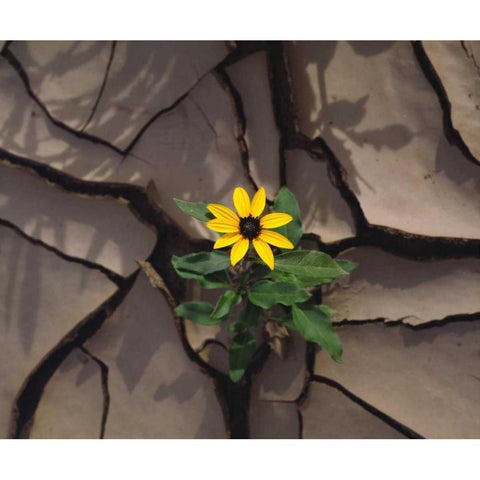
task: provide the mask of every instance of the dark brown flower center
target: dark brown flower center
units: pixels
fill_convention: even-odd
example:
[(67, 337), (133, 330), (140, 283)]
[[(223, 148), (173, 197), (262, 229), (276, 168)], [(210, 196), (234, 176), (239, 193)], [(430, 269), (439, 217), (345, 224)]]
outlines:
[(247, 217), (242, 217), (240, 220), (240, 224), (239, 226), (241, 235), (245, 238), (250, 240), (254, 239), (258, 237), (261, 231), (260, 220), (256, 217), (252, 217), (252, 214)]

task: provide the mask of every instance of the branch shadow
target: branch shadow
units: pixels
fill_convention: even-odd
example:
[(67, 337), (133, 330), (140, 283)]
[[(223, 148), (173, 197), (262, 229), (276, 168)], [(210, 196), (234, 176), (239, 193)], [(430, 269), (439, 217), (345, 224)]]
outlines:
[[(240, 154), (234, 131), (236, 120), (227, 94), (212, 75), (206, 75), (176, 107), (165, 112), (153, 121), (137, 125), (143, 129), (132, 150), (123, 156), (106, 145), (95, 143), (75, 132), (53, 123), (37, 102), (30, 97), (18, 73), (6, 58), (0, 58), (0, 74), (4, 80), (6, 104), (0, 119), (0, 143), (6, 151), (46, 164), (79, 178), (89, 180), (147, 185), (151, 179), (157, 184), (161, 204), (189, 234), (198, 234), (195, 222), (178, 212), (172, 197), (196, 201), (223, 197), (237, 185), (239, 173), (243, 176)], [(107, 132), (112, 142), (125, 137), (133, 124), (126, 124), (125, 118), (114, 114), (120, 103), (133, 105), (130, 113), (134, 116), (134, 107), (139, 98), (139, 92), (152, 90), (158, 96), (164, 89), (176, 88), (176, 76), (191, 70), (198, 72), (199, 65), (208, 58), (210, 46), (203, 47), (205, 42), (125, 42), (123, 56), (124, 64), (117, 67), (112, 64), (102, 96), (89, 127), (93, 133), (97, 125)], [(63, 50), (46, 64), (65, 72), (70, 61)], [(88, 63), (99, 52), (91, 47), (89, 58), (86, 51), (72, 59), (74, 67), (83, 67), (81, 61)], [(93, 96), (90, 92), (76, 98), (79, 105)], [(46, 70), (43, 77), (46, 82), (56, 75)], [(193, 54), (205, 48), (204, 58)], [(137, 71), (130, 66), (141, 64), (144, 70)], [(154, 76), (159, 69), (164, 73), (159, 79)], [(151, 110), (152, 118), (160, 112)], [(230, 165), (224, 158), (234, 159)]]
[[(414, 135), (404, 124), (393, 124), (377, 129), (362, 129), (358, 127), (366, 116), (371, 92), (358, 90), (356, 100), (338, 98), (334, 95), (329, 94), (328, 88), (333, 80), (327, 78), (327, 71), (337, 51), (340, 42), (303, 42), (302, 46), (304, 54), (293, 59), (300, 72), (304, 72), (304, 79), (302, 83), (302, 104), (311, 105), (310, 112), (304, 112), (302, 120), (307, 129), (324, 139), (340, 161), (341, 165), (349, 172), (355, 172), (348, 176), (348, 184), (356, 194), (360, 194), (360, 183), (374, 192), (374, 187), (365, 178), (361, 177), (353, 162), (352, 152), (347, 145), (351, 142), (361, 146), (368, 144), (378, 151), (385, 147), (391, 150), (397, 150), (408, 144), (413, 139)], [(396, 42), (348, 42), (349, 46), (359, 55), (366, 57), (377, 55), (389, 50)]]
[[(26, 70), (32, 89), (48, 111), (52, 117), (75, 129), (81, 129), (89, 117), (101, 90), (102, 80), (107, 68), (109, 55), (113, 42), (99, 41), (47, 41), (35, 42), (15, 41), (9, 46), (9, 50)], [(56, 86), (55, 93), (50, 89)]]

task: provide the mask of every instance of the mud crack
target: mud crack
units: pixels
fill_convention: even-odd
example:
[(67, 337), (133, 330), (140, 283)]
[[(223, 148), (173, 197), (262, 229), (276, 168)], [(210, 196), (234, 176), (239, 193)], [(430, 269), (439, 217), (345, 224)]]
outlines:
[(79, 348), (82, 352), (93, 360), (99, 366), (101, 374), (101, 381), (103, 400), (103, 407), (100, 430), (100, 439), (104, 439), (106, 425), (108, 414), (110, 402), (110, 397), (108, 379), (108, 375), (109, 371), (108, 367), (104, 362), (87, 350), (84, 346), (80, 346)]
[(438, 74), (428, 56), (421, 41), (413, 41), (412, 45), (415, 56), (426, 78), (435, 92), (443, 112), (443, 123), (445, 136), (450, 144), (457, 146), (468, 160), (478, 166), (480, 162), (472, 153), (467, 145), (464, 141), (460, 133), (453, 125), (451, 114), (451, 103), (445, 88)]
[(82, 346), (84, 342), (96, 333), (107, 319), (122, 302), (132, 287), (138, 272), (125, 279), (125, 284), (95, 310), (82, 320), (69, 332), (63, 338), (42, 360), (28, 376), (20, 389), (14, 402), (8, 433), (8, 438), (28, 438), (34, 419), (34, 415), (46, 385), (60, 365), (75, 348)]
[(408, 438), (413, 439), (424, 439), (424, 437), (419, 434), (368, 403), (357, 396), (335, 381), (326, 377), (317, 375), (313, 375), (310, 381), (327, 385), (338, 390), (339, 391), (355, 403), (403, 435)]
[(108, 78), (111, 66), (114, 56), (117, 41), (111, 41), (111, 49), (104, 76), (97, 98), (89, 116), (84, 124), (79, 130), (83, 132), (89, 124), (95, 114), (103, 94)]
[(14, 224), (6, 220), (0, 218), (0, 225), (1, 225), (12, 230), (17, 234), (31, 243), (42, 247), (55, 254), (62, 259), (70, 262), (79, 264), (87, 268), (99, 271), (120, 288), (126, 281), (126, 278), (101, 265), (85, 259), (68, 255), (54, 247), (43, 242), (42, 240), (30, 237)]
[(0, 55), (5, 58), (16, 72), (22, 81), (29, 96), (39, 107), (53, 124), (62, 129), (74, 135), (79, 138), (88, 140), (96, 144), (101, 144), (109, 148), (119, 154), (123, 154), (123, 151), (109, 142), (99, 137), (72, 128), (52, 116), (47, 108), (38, 97), (37, 97), (32, 88), (27, 74), (18, 60), (10, 50), (4, 48)]
[(232, 111), (236, 120), (236, 140), (239, 148), (243, 169), (246, 176), (252, 186), (256, 191), (259, 188), (252, 176), (250, 169), (250, 159), (248, 146), (245, 138), (247, 127), (247, 121), (241, 96), (223, 67), (218, 65), (215, 71), (215, 77), (229, 98), (232, 105)]

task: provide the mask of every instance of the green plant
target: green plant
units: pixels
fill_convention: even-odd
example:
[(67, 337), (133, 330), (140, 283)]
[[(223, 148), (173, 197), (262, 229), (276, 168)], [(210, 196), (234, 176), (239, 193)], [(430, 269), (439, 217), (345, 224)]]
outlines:
[[(308, 341), (316, 343), (329, 354), (334, 361), (342, 363), (342, 344), (330, 321), (334, 311), (326, 305), (311, 304), (311, 289), (320, 285), (331, 282), (351, 272), (357, 265), (346, 260), (335, 260), (327, 254), (316, 250), (303, 250), (297, 246), (303, 234), (298, 204), (292, 192), (285, 187), (280, 188), (270, 212), (262, 216), (266, 206), (265, 190), (260, 187), (251, 201), (246, 191), (238, 186), (233, 193), (233, 201), (238, 214), (224, 205), (189, 202), (175, 199), (177, 206), (185, 213), (200, 221), (205, 222), (210, 229), (223, 234), (215, 243), (213, 251), (188, 254), (182, 257), (172, 256), (172, 264), (180, 277), (197, 281), (204, 289), (225, 289), (215, 305), (200, 301), (185, 302), (177, 306), (175, 311), (178, 316), (203, 325), (226, 325), (227, 331), (233, 335), (229, 345), (229, 370), (232, 381), (236, 382), (241, 379), (256, 349), (255, 332), (268, 322), (297, 332)], [(233, 244), (230, 254), (219, 250)]]

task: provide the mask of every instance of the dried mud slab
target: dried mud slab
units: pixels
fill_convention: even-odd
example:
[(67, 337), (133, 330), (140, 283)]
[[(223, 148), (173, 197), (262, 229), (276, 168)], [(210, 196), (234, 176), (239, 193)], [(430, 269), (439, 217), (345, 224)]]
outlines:
[(480, 259), (453, 259), (424, 262), (398, 257), (374, 248), (363, 247), (349, 250), (339, 256), (360, 264), (349, 276), (323, 288), (323, 301), (337, 311), (335, 320), (366, 320), (382, 318), (388, 321), (399, 321), (411, 325), (419, 325), (454, 315), (480, 313)]
[(250, 438), (255, 439), (298, 439), (300, 431), (297, 407), (295, 403), (264, 401), (255, 398), (251, 400), (250, 415)]
[(444, 88), (451, 107), (451, 122), (478, 163), (480, 159), (480, 139), (478, 133), (480, 129), (480, 42), (470, 41), (447, 41), (437, 42), (428, 41), (422, 43), (425, 51), (437, 74)]
[(161, 111), (169, 107), (190, 90), (198, 81), (218, 64), (228, 54), (225, 42), (214, 42), (210, 41), (196, 42), (166, 41), (160, 42), (124, 41), (117, 43), (104, 89), (95, 112), (85, 130), (86, 132), (106, 140), (122, 150), (127, 148), (148, 122)]
[(105, 438), (224, 438), (226, 434), (222, 413), (214, 392), (213, 383), (186, 355), (176, 330), (172, 313), (162, 293), (152, 288), (144, 276), (140, 275), (128, 296), (112, 317), (106, 320), (101, 329), (85, 345), (89, 352), (107, 365), (109, 372), (110, 407), (106, 427)]
[(0, 147), (5, 150), (4, 156), (9, 154), (18, 155), (43, 164), (83, 180), (112, 182), (130, 184), (146, 187), (153, 179), (157, 193), (156, 200), (189, 234), (214, 239), (216, 235), (199, 222), (182, 213), (174, 204), (173, 198), (177, 197), (192, 201), (205, 201), (232, 204), (232, 192), (236, 186), (245, 186), (253, 195), (253, 189), (245, 174), (235, 133), (236, 120), (230, 99), (213, 75), (208, 75), (174, 108), (158, 118), (147, 128), (126, 158), (113, 149), (77, 135), (54, 124), (40, 107), (28, 94), (18, 74), (5, 58), (0, 58)]
[(2, 387), (0, 391), (0, 429), (2, 438), (6, 436), (14, 400), (27, 376), (47, 353), (60, 342), (62, 338), (86, 316), (101, 304), (116, 290), (116, 286), (98, 271), (62, 259), (55, 254), (40, 246), (36, 246), (8, 228), (0, 227), (0, 327), (2, 331), (0, 338), (1, 348), (0, 375)]
[(443, 114), (436, 95), (421, 69), (409, 42), (292, 42), (287, 49), (298, 102), (300, 130), (311, 138), (322, 136), (347, 172), (347, 183), (358, 197), (367, 218), (371, 223), (392, 227), (418, 234), (433, 236), (480, 238), (480, 187), (480, 169), (464, 156), (459, 148), (448, 143), (443, 128)]
[(228, 354), (228, 350), (224, 343), (218, 342), (212, 342), (209, 338), (202, 346), (198, 351), (199, 357), (208, 364), (214, 368), (219, 372), (229, 375)]
[[(73, 328), (117, 289), (90, 261), (125, 276), (137, 268), (133, 260), (149, 255), (156, 238), (120, 201), (69, 194), (12, 165), (27, 164), (53, 178), (45, 165), (81, 180), (124, 184), (95, 186), (95, 192), (132, 193), (124, 185), (142, 186), (161, 209), (193, 237), (216, 238), (215, 234), (177, 209), (172, 197), (232, 205), (232, 190), (241, 184), (252, 195), (255, 185), (265, 185), (270, 199), (275, 195), (282, 177), (299, 198), (305, 231), (317, 234), (323, 242), (335, 242), (355, 235), (352, 212), (330, 180), (327, 165), (345, 169), (345, 177), (370, 222), (429, 236), (480, 238), (479, 169), (459, 143), (449, 144), (451, 133), (443, 121), (450, 114), (413, 45), (405, 42), (294, 42), (285, 44), (297, 98), (301, 134), (294, 135), (294, 120), (280, 118), (289, 108), (277, 45), (267, 45), (271, 71), (264, 52), (252, 54), (225, 69), (222, 62), (228, 52), (224, 42), (12, 42), (0, 57), (0, 170), (0, 219), (16, 227), (0, 227), (0, 315), (2, 356), (0, 402), (0, 425), (6, 437), (16, 397), (31, 373)], [(338, 330), (344, 346), (344, 365), (337, 365), (323, 352), (316, 354), (315, 374), (306, 391), (306, 342), (295, 336), (284, 362), (272, 352), (245, 388), (221, 388), (223, 376), (216, 383), (222, 403), (241, 409), (235, 402), (251, 388), (249, 416), (240, 415), (254, 438), (297, 438), (303, 432), (305, 438), (404, 438), (409, 427), (430, 438), (474, 438), (479, 436), (479, 326), (472, 320), (479, 311), (480, 264), (472, 259), (418, 262), (364, 247), (345, 252), (344, 257), (361, 263), (351, 276), (324, 290), (324, 301), (339, 312), (337, 320), (348, 320)], [(202, 360), (221, 372), (228, 373), (228, 332), (185, 322), (185, 338), (180, 338), (166, 298), (140, 274), (126, 299), (85, 344), (87, 350), (74, 350), (47, 382), (29, 436), (40, 438), (226, 438), (225, 421), (211, 380), (188, 356), (183, 342), (188, 342)], [(479, 144), (475, 136), (479, 48), (477, 42), (442, 42), (424, 46), (450, 101), (453, 125), (473, 153)], [(321, 144), (309, 143), (302, 135), (323, 137), (335, 155), (321, 161)], [(320, 157), (314, 160), (301, 150), (280, 151), (279, 146), (293, 148), (314, 148)], [(421, 329), (382, 325), (383, 320), (408, 323)], [(277, 121), (273, 118), (271, 87), (275, 88)], [(359, 232), (358, 243), (373, 241), (366, 232)], [(275, 123), (285, 127), (281, 143)], [(348, 325), (358, 319), (371, 325)], [(63, 186), (73, 180), (61, 175)], [(392, 427), (397, 419), (406, 429)]]
[(54, 119), (73, 129), (87, 133), (110, 143), (120, 150), (127, 148), (148, 122), (161, 111), (169, 107), (182, 96), (202, 77), (217, 65), (228, 54), (225, 42), (169, 42), (15, 42), (8, 48), (29, 78), (32, 91)]
[(248, 148), (250, 172), (257, 185), (265, 187), (268, 198), (273, 199), (280, 187), (279, 136), (275, 122), (267, 66), (266, 52), (259, 52), (249, 56), (226, 69), (230, 78), (242, 100), (246, 124), (246, 133), (245, 138)]
[(236, 121), (229, 98), (214, 76), (206, 75), (185, 99), (172, 110), (157, 118), (142, 135), (118, 172), (111, 180), (123, 183), (135, 183), (145, 185), (152, 179), (155, 183), (158, 193), (157, 203), (189, 234), (197, 237), (218, 238), (201, 222), (191, 218), (177, 208), (172, 198), (178, 198), (190, 201), (203, 201), (233, 206), (232, 196), (235, 186), (243, 186), (252, 195), (254, 191), (243, 170), (239, 147), (235, 135), (235, 127)]
[(333, 380), (363, 400), (426, 438), (480, 438), (480, 432), (480, 365), (479, 361), (480, 329), (478, 322), (459, 322), (420, 330), (415, 330), (402, 326), (391, 327), (378, 324), (342, 327), (338, 332), (342, 341), (344, 353), (344, 365), (337, 365), (323, 352), (316, 354), (315, 373)]
[(288, 150), (286, 154), (286, 170), (287, 186), (295, 195), (298, 201), (302, 218), (302, 226), (305, 232), (317, 234), (323, 242), (331, 242), (355, 236), (355, 227), (349, 207), (338, 191), (332, 184), (329, 177), (327, 161), (313, 160), (306, 152), (300, 150)]
[[(203, 359), (209, 363), (207, 359), (209, 358), (212, 349), (208, 348), (204, 349), (205, 343), (213, 340), (217, 341), (227, 340), (227, 333), (222, 325), (215, 325), (209, 326), (197, 324), (187, 319), (184, 320), (186, 339), (194, 351), (202, 351), (201, 355)], [(191, 280), (187, 280), (186, 296), (184, 301), (199, 301), (208, 302), (213, 305), (216, 305), (218, 299), (224, 290), (220, 289), (203, 289), (198, 282)], [(216, 352), (215, 357), (218, 357), (217, 353), (222, 357), (222, 352)], [(228, 358), (227, 360), (227, 372), (228, 370)]]
[(308, 439), (394, 439), (405, 438), (405, 436), (331, 386), (312, 382), (309, 388), (308, 395), (300, 410), (303, 418), (303, 438)]
[(99, 365), (82, 351), (76, 349), (68, 356), (50, 380), (45, 389), (35, 414), (34, 421), (29, 438), (48, 439), (95, 439), (100, 437), (104, 404), (104, 398), (102, 388), (102, 373)]
[(282, 360), (273, 350), (268, 357), (260, 372), (252, 378), (252, 389), (258, 393), (254, 394), (261, 400), (276, 401), (287, 401), (294, 402), (300, 395), (304, 386), (306, 363), (306, 342), (299, 334), (293, 333), (285, 344), (285, 355)]
[(94, 198), (72, 194), (55, 187), (27, 171), (0, 164), (0, 218), (10, 222), (19, 228), (27, 235), (57, 249), (63, 253), (101, 265), (121, 275), (128, 275), (138, 268), (135, 260), (147, 258), (156, 243), (155, 232), (136, 218), (128, 206), (112, 199), (102, 198)]
[[(184, 321), (186, 338), (193, 350), (197, 352), (204, 361), (219, 371), (228, 375), (228, 346), (234, 334), (227, 331), (226, 326), (237, 319), (243, 305), (236, 305), (232, 310), (228, 319), (223, 323), (219, 325), (208, 326), (195, 323), (187, 319)], [(224, 293), (225, 289), (202, 289), (196, 281), (187, 281), (187, 292), (184, 301), (201, 301), (208, 302), (212, 305), (216, 305), (218, 298)], [(262, 331), (259, 327), (254, 333), (258, 346), (263, 339)]]
[(14, 41), (8, 48), (18, 61), (27, 75), (33, 92), (53, 117), (73, 129), (82, 130), (88, 121), (100, 94), (112, 51), (112, 42), (80, 41)]
[[(197, 351), (201, 350), (204, 345), (206, 341), (216, 340), (219, 335), (224, 333), (221, 326), (211, 326), (201, 325), (186, 319), (185, 324), (186, 337), (193, 350)], [(186, 300), (189, 301), (194, 301), (192, 300)], [(211, 303), (214, 305), (216, 303)]]
[(0, 147), (8, 152), (46, 165), (81, 179), (95, 181), (105, 181), (111, 178), (122, 161), (122, 156), (112, 148), (81, 137), (66, 129), (54, 124), (38, 103), (30, 97), (18, 73), (5, 57), (0, 57)]

